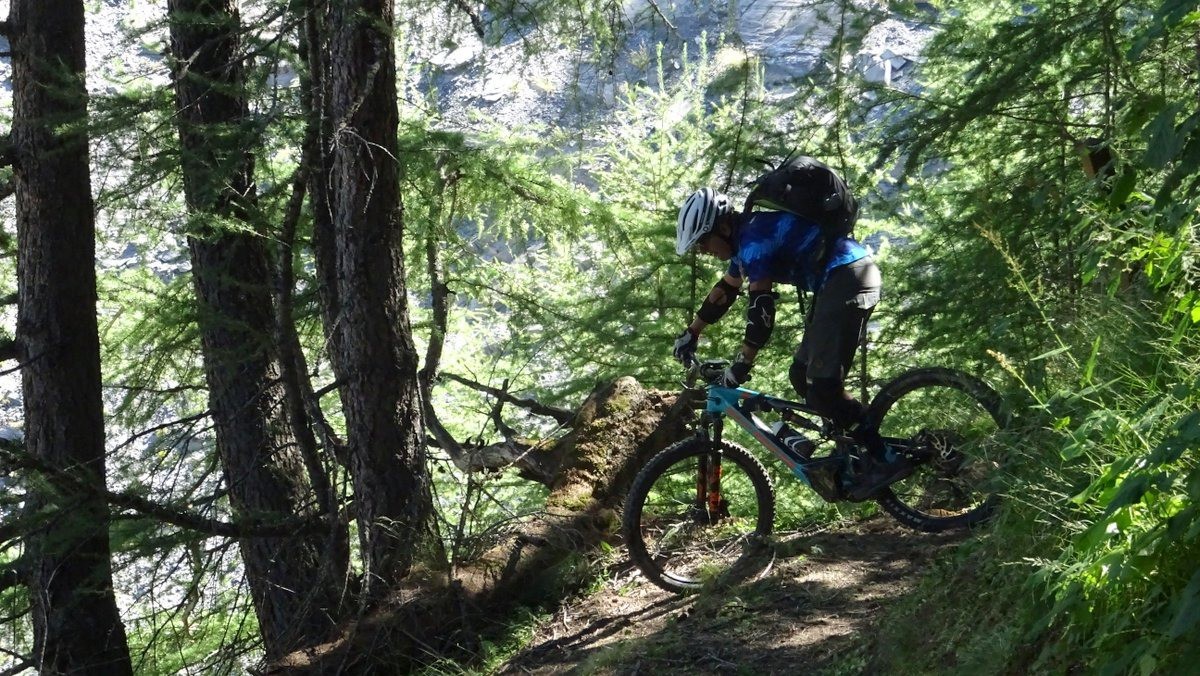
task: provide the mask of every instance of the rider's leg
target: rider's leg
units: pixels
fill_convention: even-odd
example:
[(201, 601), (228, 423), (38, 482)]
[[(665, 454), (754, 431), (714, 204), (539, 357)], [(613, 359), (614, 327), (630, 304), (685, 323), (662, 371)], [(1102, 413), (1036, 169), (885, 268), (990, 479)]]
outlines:
[(807, 399), (808, 394), (807, 371), (806, 364), (799, 351), (794, 356), (789, 372), (789, 380), (798, 395), (802, 399)]
[(800, 346), (795, 355), (789, 375), (793, 386), (818, 412), (834, 421), (841, 429), (849, 429), (860, 420), (864, 406), (845, 391), (844, 384), (846, 375), (852, 367), (854, 356), (879, 295), (880, 275), (873, 262), (867, 258), (832, 270), (822, 290), (816, 294), (810, 314), (806, 319), (806, 330)]
[(845, 390), (843, 379), (834, 377), (812, 378), (808, 386), (807, 402), (821, 414), (829, 418), (840, 428), (846, 430), (851, 429), (861, 418), (865, 407)]
[[(865, 499), (902, 476), (906, 469), (886, 462), (886, 447), (877, 430), (859, 425), (865, 407), (844, 389), (845, 378), (852, 368), (856, 350), (864, 335), (869, 318), (879, 297), (880, 277), (878, 270), (870, 259), (835, 269), (814, 301), (813, 311), (806, 326), (806, 333), (794, 361), (803, 361), (807, 381), (806, 399), (813, 408), (850, 433), (868, 452), (848, 493), (851, 499)], [(799, 371), (794, 362), (791, 376)]]

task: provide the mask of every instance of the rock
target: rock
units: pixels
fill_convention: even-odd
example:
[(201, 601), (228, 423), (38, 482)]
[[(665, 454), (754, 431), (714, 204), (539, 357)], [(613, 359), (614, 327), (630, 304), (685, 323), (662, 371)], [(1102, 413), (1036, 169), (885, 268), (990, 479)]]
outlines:
[(481, 99), (492, 104), (510, 96), (519, 95), (521, 89), (526, 86), (518, 73), (497, 74), (486, 81), (480, 95)]
[(897, 55), (888, 48), (879, 53), (870, 57), (864, 72), (864, 78), (869, 82), (888, 85), (904, 76), (902, 70), (911, 62), (907, 59)]
[(430, 64), (445, 71), (454, 71), (467, 65), (473, 61), (481, 54), (482, 44), (477, 42), (472, 44), (460, 46), (447, 53), (434, 55), (429, 61)]

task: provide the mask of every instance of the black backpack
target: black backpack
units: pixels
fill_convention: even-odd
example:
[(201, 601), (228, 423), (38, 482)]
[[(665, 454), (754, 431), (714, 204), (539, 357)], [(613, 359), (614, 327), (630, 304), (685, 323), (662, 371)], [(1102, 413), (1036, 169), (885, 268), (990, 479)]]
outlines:
[(749, 213), (756, 206), (771, 210), (789, 212), (818, 223), (827, 242), (832, 242), (835, 238), (851, 234), (857, 217), (858, 206), (846, 183), (835, 171), (823, 163), (810, 157), (789, 155), (780, 164), (751, 183), (752, 189), (745, 203), (744, 212)]

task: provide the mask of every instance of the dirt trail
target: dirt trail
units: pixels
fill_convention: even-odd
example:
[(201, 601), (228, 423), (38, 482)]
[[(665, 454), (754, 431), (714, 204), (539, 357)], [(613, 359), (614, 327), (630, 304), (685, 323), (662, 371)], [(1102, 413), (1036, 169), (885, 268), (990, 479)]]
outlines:
[(769, 576), (719, 593), (682, 598), (659, 590), (631, 571), (617, 577), (600, 592), (567, 605), (537, 628), (532, 644), (502, 667), (503, 674), (676, 674), (723, 673), (765, 674), (832, 671), (857, 674), (866, 668), (866, 655), (853, 649), (857, 633), (868, 631), (877, 609), (907, 592), (937, 553), (961, 541), (963, 534), (927, 535), (908, 530), (883, 516), (822, 533), (783, 535)]

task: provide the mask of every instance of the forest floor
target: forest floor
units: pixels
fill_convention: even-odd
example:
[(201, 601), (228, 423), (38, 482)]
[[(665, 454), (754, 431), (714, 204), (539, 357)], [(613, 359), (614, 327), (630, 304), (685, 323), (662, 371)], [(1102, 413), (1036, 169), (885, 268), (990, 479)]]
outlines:
[(874, 673), (875, 646), (870, 637), (880, 609), (912, 592), (924, 569), (940, 554), (968, 536), (961, 533), (930, 535), (910, 531), (883, 515), (819, 532), (782, 534), (772, 570), (763, 578), (721, 591), (683, 597), (659, 590), (633, 570), (621, 570), (599, 591), (566, 604), (534, 627), (532, 641), (499, 669), (502, 674), (686, 674), (709, 673), (775, 674), (790, 673), (847, 674)]

